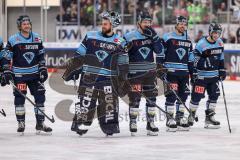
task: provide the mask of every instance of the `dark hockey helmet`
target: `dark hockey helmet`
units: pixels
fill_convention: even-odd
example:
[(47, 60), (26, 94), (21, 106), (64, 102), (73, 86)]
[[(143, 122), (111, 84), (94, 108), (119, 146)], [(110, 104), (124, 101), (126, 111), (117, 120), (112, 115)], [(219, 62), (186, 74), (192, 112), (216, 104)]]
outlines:
[(118, 12), (110, 11), (109, 12), (107, 11), (105, 12), (103, 12), (101, 17), (103, 18), (101, 19), (108, 19), (112, 25), (113, 27), (114, 28), (120, 25), (121, 23), (121, 17)]
[(179, 23), (186, 23), (186, 25), (188, 25), (188, 21), (186, 17), (182, 16), (177, 16), (176, 21), (177, 26)]
[(145, 11), (141, 11), (139, 14), (137, 19), (138, 23), (141, 23), (141, 21), (146, 20), (152, 21), (152, 18), (150, 14), (148, 13), (150, 12)]
[(215, 22), (214, 22), (210, 24), (209, 27), (209, 34), (210, 36), (213, 32), (217, 32), (220, 36), (222, 33), (222, 29), (221, 25)]
[(17, 26), (19, 30), (20, 30), (20, 29), (22, 22), (26, 21), (30, 21), (29, 22), (32, 26), (32, 23), (30, 17), (27, 15), (23, 15), (19, 16), (19, 18), (17, 20)]

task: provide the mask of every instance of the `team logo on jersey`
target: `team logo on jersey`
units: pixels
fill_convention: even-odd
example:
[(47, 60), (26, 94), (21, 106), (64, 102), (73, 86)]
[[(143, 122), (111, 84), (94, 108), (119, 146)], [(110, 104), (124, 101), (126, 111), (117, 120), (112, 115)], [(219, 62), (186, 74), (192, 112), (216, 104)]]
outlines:
[(144, 59), (146, 59), (150, 52), (150, 49), (146, 47), (141, 47), (139, 50), (140, 53)]
[(178, 48), (176, 51), (177, 54), (180, 60), (182, 60), (186, 53), (186, 50), (182, 48)]
[(27, 52), (23, 54), (23, 56), (28, 63), (30, 64), (33, 60), (35, 56), (36, 55), (32, 52)]
[(100, 62), (101, 62), (105, 59), (107, 58), (108, 54), (107, 52), (103, 50), (98, 50), (100, 51), (96, 51), (95, 53)]

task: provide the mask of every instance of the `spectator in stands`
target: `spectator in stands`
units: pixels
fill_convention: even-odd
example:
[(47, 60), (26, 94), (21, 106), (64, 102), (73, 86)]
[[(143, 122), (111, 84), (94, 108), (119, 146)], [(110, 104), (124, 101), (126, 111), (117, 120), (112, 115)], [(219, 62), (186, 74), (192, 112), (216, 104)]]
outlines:
[(236, 43), (236, 38), (232, 32), (230, 32), (229, 35), (229, 43)]
[(237, 30), (236, 34), (237, 42), (238, 43), (240, 43), (240, 26)]
[(223, 12), (227, 11), (226, 3), (224, 2), (222, 2), (219, 7), (217, 12)]
[(179, 5), (180, 6), (174, 6), (175, 10), (174, 8), (174, 16), (176, 17), (180, 15), (186, 17), (188, 17), (188, 12), (186, 6), (185, 0), (180, 0)]
[(77, 4), (75, 2), (71, 2), (70, 8), (69, 11), (70, 12), (69, 17), (69, 22), (77, 22), (77, 13), (78, 15), (77, 10)]
[(68, 22), (69, 20), (69, 15), (67, 15), (63, 7), (60, 9), (60, 13), (57, 15), (56, 19), (59, 23), (61, 20), (61, 15), (62, 17), (62, 22)]
[(162, 12), (161, 7), (159, 3), (155, 1), (155, 3), (153, 13), (153, 23), (154, 25), (158, 25), (162, 24)]
[(194, 41), (195, 41), (196, 44), (201, 38), (202, 40), (203, 35), (203, 31), (201, 30), (199, 30), (197, 35)]

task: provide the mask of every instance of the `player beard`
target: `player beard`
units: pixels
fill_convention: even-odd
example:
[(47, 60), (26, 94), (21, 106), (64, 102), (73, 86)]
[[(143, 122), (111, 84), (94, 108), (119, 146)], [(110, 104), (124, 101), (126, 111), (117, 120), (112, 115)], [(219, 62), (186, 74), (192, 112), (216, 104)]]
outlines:
[(102, 32), (103, 33), (101, 34), (106, 35), (110, 33), (111, 33), (112, 29), (111, 31), (111, 27), (110, 29), (104, 29), (103, 27)]
[(177, 31), (182, 34), (184, 33), (185, 29), (183, 28), (177, 28)]

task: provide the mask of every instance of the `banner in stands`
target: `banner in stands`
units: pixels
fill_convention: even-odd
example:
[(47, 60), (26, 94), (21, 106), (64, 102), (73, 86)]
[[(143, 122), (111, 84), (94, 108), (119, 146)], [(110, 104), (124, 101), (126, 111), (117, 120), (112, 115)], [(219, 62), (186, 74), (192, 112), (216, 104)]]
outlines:
[[(80, 42), (84, 37), (88, 30), (89, 31), (94, 30), (92, 26), (83, 26), (79, 27), (75, 25), (69, 25), (65, 26), (61, 26), (63, 27), (57, 26), (56, 27), (56, 41), (59, 42)], [(203, 31), (204, 35), (207, 35), (208, 33), (208, 29), (209, 25), (203, 25), (199, 24), (188, 28), (188, 34), (192, 40), (195, 38), (199, 31)], [(136, 26), (132, 25), (127, 25), (121, 26), (120, 24), (115, 30), (115, 32), (119, 34), (121, 36), (124, 34), (122, 33), (126, 33), (136, 28)], [(163, 28), (158, 27), (160, 26), (154, 26), (155, 29), (160, 36), (162, 36), (164, 33), (174, 31), (175, 25), (165, 25), (165, 27)], [(231, 24), (231, 28), (230, 33), (232, 35), (236, 35), (237, 29), (239, 28), (239, 24)], [(229, 37), (226, 35), (228, 34), (227, 29), (228, 25), (227, 24), (223, 24), (222, 26), (223, 30), (223, 37), (225, 38)], [(96, 30), (98, 30), (101, 28), (97, 27)]]

